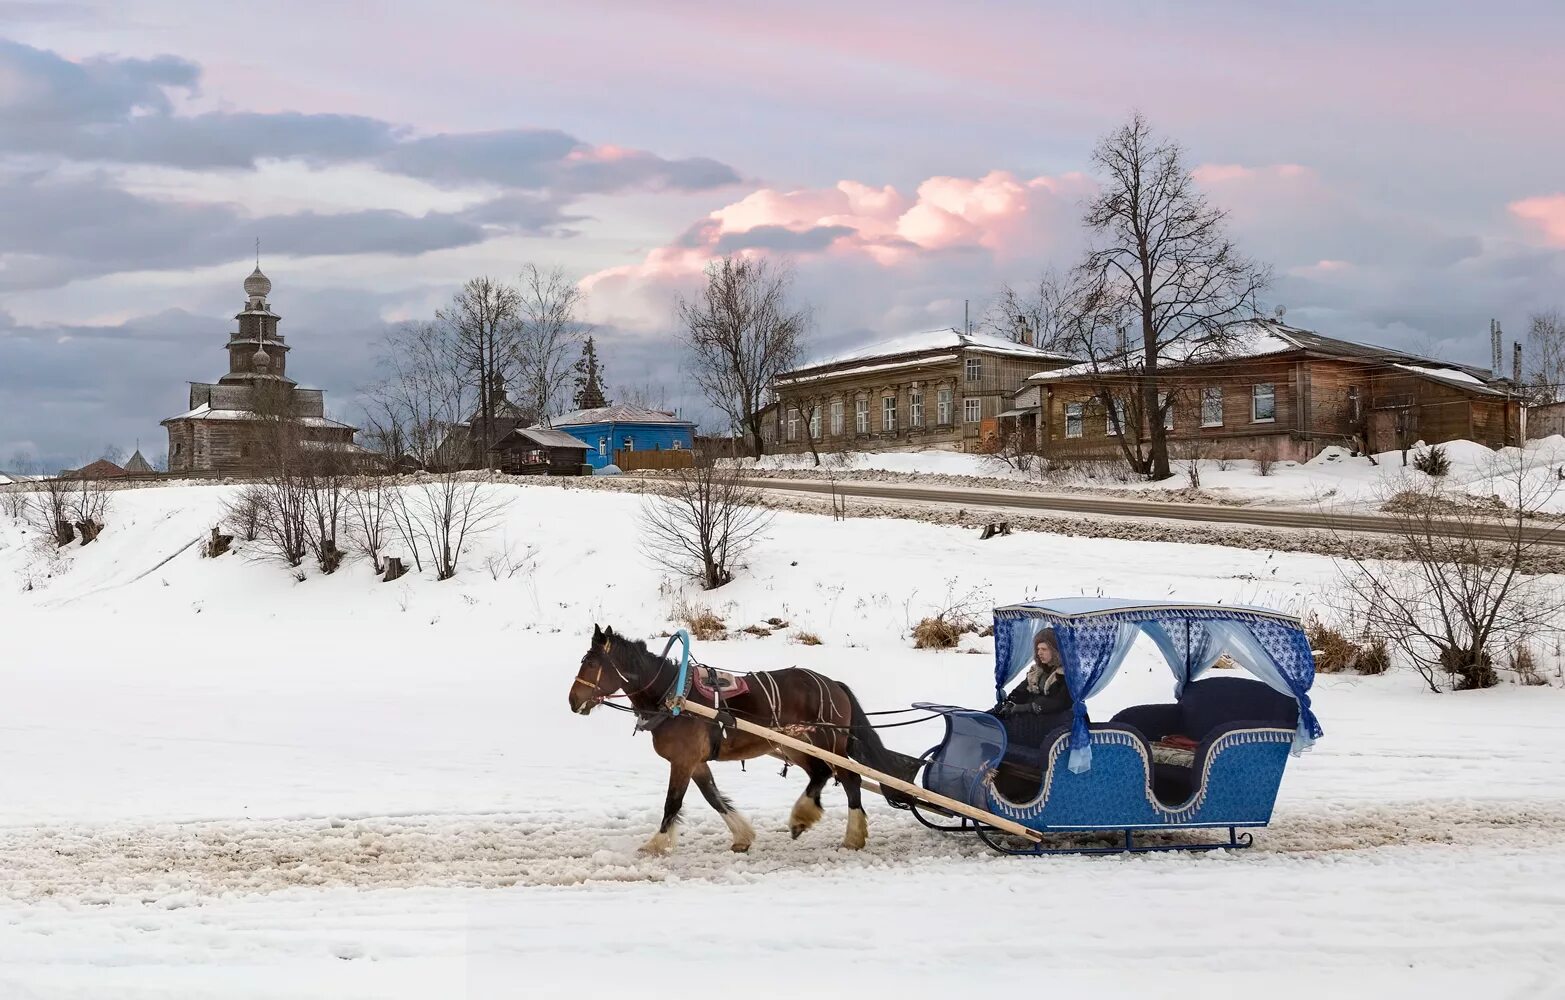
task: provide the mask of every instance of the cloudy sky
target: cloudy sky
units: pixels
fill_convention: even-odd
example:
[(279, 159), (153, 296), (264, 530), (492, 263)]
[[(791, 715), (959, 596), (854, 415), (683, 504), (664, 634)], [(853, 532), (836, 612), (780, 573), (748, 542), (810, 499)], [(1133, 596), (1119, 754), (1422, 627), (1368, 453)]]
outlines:
[(300, 382), (327, 388), (335, 413), (351, 420), (387, 324), (429, 315), (465, 277), (514, 275), (525, 262), (560, 266), (583, 283), (612, 384), (665, 383), (671, 402), (691, 407), (671, 344), (671, 303), (714, 254), (751, 248), (788, 256), (815, 315), (815, 347), (961, 323), (965, 299), (978, 314), (1003, 281), (1021, 285), (1077, 254), (1093, 143), (1137, 108), (1187, 148), (1191, 166), (1248, 251), (1276, 269), (1269, 301), (1300, 326), (1486, 364), (1489, 317), (1520, 336), (1530, 310), (1565, 303), (1564, 13), (1558, 0), (1357, 0), (1050, 3), (796, 0), (788, 5), (607, 2), (276, 0), (264, 4), (170, 0), (0, 0), (0, 468), (26, 452), (53, 468), (139, 442), (150, 457), (165, 449), (158, 420), (184, 409), (185, 381), (215, 379), (257, 237)]

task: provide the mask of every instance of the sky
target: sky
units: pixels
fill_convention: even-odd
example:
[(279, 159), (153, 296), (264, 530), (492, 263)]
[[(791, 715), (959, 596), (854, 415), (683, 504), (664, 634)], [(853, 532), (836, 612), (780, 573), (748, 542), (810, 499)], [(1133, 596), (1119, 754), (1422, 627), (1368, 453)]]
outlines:
[(1275, 272), (1265, 300), (1299, 327), (1487, 366), (1489, 318), (1518, 340), (1532, 311), (1565, 304), (1564, 8), (1555, 0), (1318, 2), (898, 2), (735, 4), (450, 0), (436, 8), (410, 0), (190, 4), (181, 0), (0, 0), (0, 469), (24, 455), (53, 470), (97, 457), (108, 445), (156, 456), (167, 448), (159, 420), (185, 410), (186, 382), (216, 380), (258, 238), (295, 379), (327, 390), (330, 410), (352, 421), (390, 325), (430, 316), (470, 276), (512, 277), (527, 263), (560, 268), (580, 283), (611, 387), (655, 384), (690, 415), (708, 412), (681, 375), (672, 308), (714, 256), (737, 251), (775, 255), (793, 267), (796, 297), (813, 312), (808, 355), (979, 317), (1005, 282), (1022, 287), (1080, 255), (1093, 145), (1137, 109), (1182, 146), (1205, 195), (1225, 210), (1238, 245)]

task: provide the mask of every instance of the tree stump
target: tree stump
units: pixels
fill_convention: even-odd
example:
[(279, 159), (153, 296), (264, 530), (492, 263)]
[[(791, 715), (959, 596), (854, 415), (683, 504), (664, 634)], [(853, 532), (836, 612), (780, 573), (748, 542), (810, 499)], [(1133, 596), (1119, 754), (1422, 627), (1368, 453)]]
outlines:
[(65, 520), (56, 520), (54, 534), (57, 545), (62, 546), (68, 545), (75, 540), (76, 535), (71, 523)]
[(80, 544), (84, 546), (96, 540), (103, 529), (102, 525), (98, 524), (95, 520), (89, 518), (76, 523), (75, 527), (80, 536)]
[(234, 539), (234, 535), (222, 534), (216, 525), (211, 529), (211, 536), (203, 551), (203, 556), (215, 558), (229, 551), (231, 544)]
[(981, 540), (987, 540), (998, 535), (1010, 535), (1011, 531), (1008, 522), (1001, 522), (985, 524), (981, 536)]
[(391, 582), (403, 576), (407, 571), (400, 557), (388, 557), (384, 561), (385, 569), (382, 578), (383, 582)]

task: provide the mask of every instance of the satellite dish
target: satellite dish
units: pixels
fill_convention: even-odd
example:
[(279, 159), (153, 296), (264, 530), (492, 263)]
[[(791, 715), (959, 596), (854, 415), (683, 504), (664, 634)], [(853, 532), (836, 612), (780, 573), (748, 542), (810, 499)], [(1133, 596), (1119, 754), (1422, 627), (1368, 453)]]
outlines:
[(1275, 318), (1278, 322), (1282, 320), (1286, 312), (1286, 308), (1282, 305), (1277, 305), (1274, 311)]

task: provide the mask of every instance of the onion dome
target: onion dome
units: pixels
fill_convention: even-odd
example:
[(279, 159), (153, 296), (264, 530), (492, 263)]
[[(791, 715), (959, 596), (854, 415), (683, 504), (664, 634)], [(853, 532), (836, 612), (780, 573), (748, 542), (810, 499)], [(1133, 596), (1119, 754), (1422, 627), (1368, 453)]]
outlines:
[(271, 291), (272, 285), (270, 281), (258, 267), (246, 278), (243, 285), (246, 296), (264, 298)]
[(269, 368), (270, 361), (270, 357), (263, 347), (258, 348), (251, 358), (254, 371), (263, 372)]

